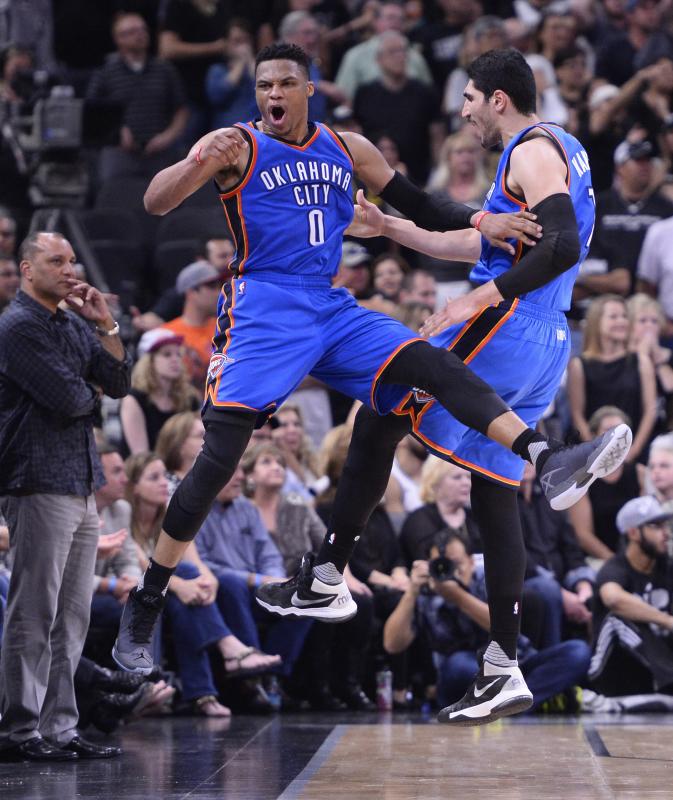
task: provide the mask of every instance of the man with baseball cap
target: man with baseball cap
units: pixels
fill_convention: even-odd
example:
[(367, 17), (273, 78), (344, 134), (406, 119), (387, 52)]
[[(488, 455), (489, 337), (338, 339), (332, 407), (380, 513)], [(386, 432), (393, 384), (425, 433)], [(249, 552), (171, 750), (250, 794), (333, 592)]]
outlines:
[(594, 610), (594, 651), (588, 676), (598, 692), (610, 696), (673, 690), (673, 616), (670, 611), (673, 594), (673, 579), (668, 568), (668, 541), (671, 535), (670, 522), (673, 517), (652, 495), (629, 500), (617, 514), (617, 527), (624, 537), (625, 545), (621, 552), (605, 562), (597, 577)]
[(193, 385), (201, 392), (204, 388), (206, 375), (210, 359), (215, 328), (218, 299), (222, 286), (221, 273), (207, 260), (200, 260), (190, 264), (181, 270), (176, 281), (176, 289), (184, 298), (184, 306), (182, 315), (162, 325), (162, 328), (184, 337), (185, 358)]

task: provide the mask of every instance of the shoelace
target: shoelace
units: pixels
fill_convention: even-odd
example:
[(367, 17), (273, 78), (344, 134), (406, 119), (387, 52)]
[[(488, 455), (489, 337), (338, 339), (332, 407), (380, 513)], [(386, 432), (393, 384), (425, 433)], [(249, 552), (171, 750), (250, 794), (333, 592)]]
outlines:
[(140, 600), (137, 596), (133, 598), (133, 609), (131, 625), (131, 638), (134, 643), (141, 644), (146, 644), (150, 642), (154, 626), (162, 606), (162, 600), (161, 596), (155, 596), (145, 592)]

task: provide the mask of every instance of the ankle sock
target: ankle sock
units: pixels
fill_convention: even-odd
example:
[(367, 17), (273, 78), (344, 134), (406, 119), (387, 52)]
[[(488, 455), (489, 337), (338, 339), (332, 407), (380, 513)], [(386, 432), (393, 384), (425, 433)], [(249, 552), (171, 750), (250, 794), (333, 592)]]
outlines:
[(518, 436), (512, 445), (512, 452), (534, 465), (537, 469), (541, 469), (549, 453), (550, 447), (547, 438), (531, 429), (528, 429)]
[(316, 565), (313, 568), (313, 574), (324, 583), (330, 585), (338, 585), (343, 579), (343, 574), (339, 571), (334, 563), (330, 562)]
[(517, 665), (516, 655), (512, 660), (508, 655), (495, 640), (491, 640), (484, 654), (484, 660), (494, 665), (504, 667), (512, 667)]
[(176, 568), (162, 566), (159, 564), (151, 558), (150, 558), (148, 567), (141, 579), (138, 585), (138, 589), (152, 589), (159, 592), (163, 595), (167, 593), (168, 583)]

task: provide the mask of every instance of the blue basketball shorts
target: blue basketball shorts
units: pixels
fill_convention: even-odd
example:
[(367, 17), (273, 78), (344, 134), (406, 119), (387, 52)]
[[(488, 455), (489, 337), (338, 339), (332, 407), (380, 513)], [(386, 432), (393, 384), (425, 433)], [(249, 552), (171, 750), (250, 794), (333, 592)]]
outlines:
[[(519, 300), (514, 300), (487, 307), (467, 322), (453, 326), (430, 340), (433, 345), (451, 350), (495, 391), (530, 427), (534, 427), (554, 399), (562, 379), (570, 354), (570, 335), (564, 313)], [(394, 403), (394, 413), (410, 415), (414, 435), (431, 453), (504, 485), (519, 486), (525, 462), (504, 447), (460, 423), (436, 401), (422, 392), (408, 391), (394, 385), (381, 385), (377, 390), (377, 402), (386, 408)]]
[[(399, 322), (385, 315), (362, 308), (345, 289), (332, 289), (328, 278), (273, 275), (267, 279), (257, 276), (231, 279), (223, 288), (218, 305), (218, 318), (206, 385), (206, 401), (218, 408), (239, 408), (259, 412), (261, 420), (278, 408), (308, 374), (379, 411), (374, 399), (379, 378), (390, 361), (400, 350), (420, 338)], [(391, 410), (390, 406), (381, 410), (384, 414)]]

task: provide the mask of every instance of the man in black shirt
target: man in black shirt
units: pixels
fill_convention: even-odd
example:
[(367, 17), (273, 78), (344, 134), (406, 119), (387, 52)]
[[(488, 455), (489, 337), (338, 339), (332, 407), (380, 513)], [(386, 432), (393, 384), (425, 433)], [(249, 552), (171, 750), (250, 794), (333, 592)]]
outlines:
[(77, 734), (78, 717), (73, 680), (89, 624), (92, 582), (100, 526), (93, 492), (104, 480), (94, 441), (93, 420), (101, 392), (119, 398), (129, 390), (130, 364), (118, 335), (119, 330), (100, 291), (75, 278), (75, 255), (68, 241), (60, 233), (31, 233), (20, 248), (21, 291), (0, 319), (0, 507), (8, 525), (13, 563), (0, 664), (0, 761), (100, 759), (121, 754), (119, 749), (88, 743)]
[(607, 561), (598, 573), (594, 607), (595, 641), (589, 676), (598, 691), (609, 696), (663, 691), (669, 693), (673, 690), (673, 617), (671, 610), (673, 582), (666, 556), (672, 513), (666, 511), (654, 497), (646, 496), (629, 500), (617, 514), (617, 525), (627, 542), (625, 550)]
[(444, 137), (444, 128), (439, 119), (439, 105), (434, 91), (423, 83), (407, 77), (407, 63), (408, 41), (403, 35), (394, 31), (387, 31), (379, 37), (377, 58), (381, 73), (381, 79), (361, 86), (357, 91), (354, 100), (354, 112), (363, 129), (365, 136), (374, 142), (384, 131), (397, 143), (401, 161), (407, 165), (410, 177), (418, 183), (423, 183), (427, 178), (430, 165), (431, 150), (437, 151)]
[(597, 196), (596, 222), (589, 254), (581, 269), (577, 279), (573, 298), (574, 302), (582, 301), (607, 292), (628, 295), (632, 290), (640, 251), (647, 231), (652, 224), (673, 214), (673, 204), (658, 191), (652, 191), (653, 177), (653, 147), (648, 141), (632, 142), (624, 141), (615, 149), (614, 158), (616, 179), (613, 187)]
[(139, 14), (122, 12), (115, 19), (112, 26), (112, 34), (117, 51), (93, 77), (87, 89), (87, 100), (118, 106), (122, 111), (122, 123), (119, 146), (103, 148), (99, 165), (100, 181), (123, 175), (136, 175), (149, 178), (158, 170), (168, 165), (177, 157), (176, 143), (187, 123), (188, 113), (182, 82), (172, 64), (149, 56), (149, 35), (146, 23)]

